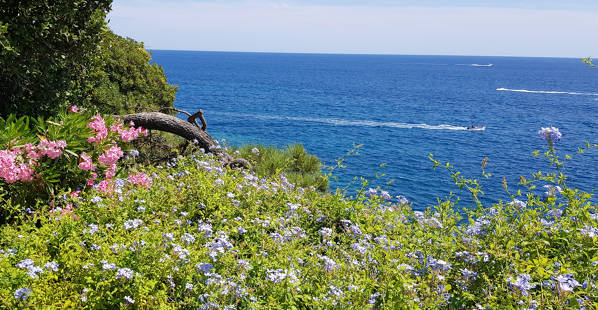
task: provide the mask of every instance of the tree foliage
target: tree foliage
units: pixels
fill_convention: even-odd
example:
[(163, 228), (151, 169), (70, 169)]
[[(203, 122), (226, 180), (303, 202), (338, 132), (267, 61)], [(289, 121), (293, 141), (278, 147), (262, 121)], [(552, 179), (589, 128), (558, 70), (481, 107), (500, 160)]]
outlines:
[(88, 89), (90, 90), (89, 103), (103, 113), (124, 113), (154, 110), (162, 110), (166, 107), (172, 107), (176, 94), (177, 87), (167, 83), (163, 70), (159, 65), (151, 63), (151, 55), (144, 48), (144, 44), (129, 38), (123, 38), (110, 31), (105, 31), (100, 44), (100, 52), (94, 72), (89, 82)]
[(151, 57), (142, 44), (131, 39), (118, 36), (108, 29), (105, 19), (113, 0), (30, 0), (24, 1), (0, 0), (0, 117), (6, 117), (10, 114), (52, 117), (67, 106), (75, 104), (105, 113), (124, 113), (145, 110), (157, 110), (167, 107), (172, 107), (177, 87), (168, 84), (161, 67), (150, 63)]
[(101, 39), (100, 35), (105, 29), (105, 17), (111, 6), (112, 0), (98, 0), (94, 1), (80, 0), (1, 0), (0, 5), (0, 85), (0, 116), (5, 116), (12, 112), (22, 115), (51, 115), (70, 102), (74, 102), (82, 96), (79, 86), (81, 81), (89, 72)]

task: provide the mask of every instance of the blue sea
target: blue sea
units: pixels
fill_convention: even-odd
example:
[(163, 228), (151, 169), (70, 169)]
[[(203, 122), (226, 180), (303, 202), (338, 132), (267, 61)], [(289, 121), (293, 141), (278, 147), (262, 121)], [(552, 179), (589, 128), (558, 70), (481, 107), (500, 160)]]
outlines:
[[(598, 142), (598, 69), (589, 68), (578, 59), (497, 57), (299, 54), (212, 52), (153, 50), (153, 60), (163, 67), (169, 82), (179, 86), (175, 107), (189, 111), (204, 110), (208, 124), (208, 132), (220, 141), (230, 145), (252, 143), (282, 146), (300, 142), (327, 165), (334, 165), (337, 158), (344, 157), (346, 168), (333, 170), (338, 179), (332, 182), (332, 188), (345, 188), (349, 196), (362, 186), (354, 177), (363, 177), (370, 182), (369, 187), (379, 186), (394, 195), (404, 195), (420, 210), (435, 204), (438, 198), (444, 199), (452, 192), (462, 197), (460, 206), (466, 207), (472, 203), (466, 192), (460, 191), (452, 182), (447, 172), (439, 168), (435, 170), (428, 157), (432, 152), (437, 160), (450, 163), (466, 177), (479, 178), (484, 190), (483, 202), (487, 204), (510, 199), (502, 188), (502, 177), (506, 178), (510, 190), (516, 192), (520, 174), (531, 180), (531, 173), (541, 170), (552, 171), (545, 159), (532, 157), (532, 150), (546, 150), (546, 144), (537, 133), (541, 127), (554, 126), (560, 129), (564, 138), (555, 146), (560, 155), (573, 154), (588, 141)], [(573, 158), (567, 165), (568, 184), (587, 191), (596, 190), (598, 183), (598, 149)], [(481, 177), (481, 162), (488, 156), (486, 172), (493, 173), (489, 179)], [(358, 155), (345, 156), (357, 144), (363, 144)], [(466, 131), (471, 124), (486, 127), (484, 131)]]

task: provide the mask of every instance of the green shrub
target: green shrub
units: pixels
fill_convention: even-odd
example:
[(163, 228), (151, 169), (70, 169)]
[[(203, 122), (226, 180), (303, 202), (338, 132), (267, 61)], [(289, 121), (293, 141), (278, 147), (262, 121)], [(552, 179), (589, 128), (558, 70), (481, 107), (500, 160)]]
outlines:
[[(71, 107), (71, 113), (61, 113), (57, 116), (49, 119), (10, 116), (5, 120), (0, 117), (0, 192), (5, 200), (11, 200), (9, 206), (20, 205), (24, 208), (35, 209), (37, 203), (52, 199), (65, 192), (73, 192), (111, 178), (118, 173), (116, 163), (129, 148), (127, 143), (146, 131), (141, 128), (135, 128), (131, 126), (123, 126), (120, 122), (109, 117), (104, 119), (99, 115), (92, 116), (88, 113), (75, 113), (77, 107)], [(12, 214), (12, 209), (0, 207), (0, 215), (3, 219)]]
[(283, 149), (279, 149), (274, 147), (248, 144), (237, 149), (232, 147), (231, 152), (238, 152), (240, 156), (249, 160), (253, 163), (256, 174), (260, 177), (282, 175), (291, 183), (303, 187), (308, 187), (313, 186), (321, 191), (328, 191), (329, 180), (326, 175), (322, 174), (322, 166), (321, 162), (315, 155), (307, 153), (303, 145), (299, 144), (290, 145)]
[[(4, 308), (113, 308), (290, 309), (566, 309), (595, 308), (598, 297), (598, 210), (590, 200), (592, 195), (567, 186), (566, 179), (558, 177), (565, 165), (557, 166), (557, 172), (543, 173), (521, 182), (529, 191), (507, 194), (504, 201), (488, 206), (480, 205), (460, 211), (456, 196), (422, 212), (413, 210), (406, 200), (387, 199), (388, 194), (375, 189), (362, 192), (354, 199), (291, 186), (277, 178), (260, 178), (248, 172), (222, 168), (217, 159), (209, 155), (174, 158), (163, 166), (148, 167), (143, 170), (154, 179), (150, 187), (140, 187), (124, 180), (116, 181), (112, 192), (89, 190), (65, 202), (73, 204), (73, 217), (41, 212), (25, 217), (22, 223), (0, 226), (0, 302)], [(460, 174), (455, 176), (456, 184), (473, 193), (480, 188)], [(562, 163), (552, 145), (547, 155), (552, 163)], [(536, 186), (546, 185), (546, 193), (538, 192)]]

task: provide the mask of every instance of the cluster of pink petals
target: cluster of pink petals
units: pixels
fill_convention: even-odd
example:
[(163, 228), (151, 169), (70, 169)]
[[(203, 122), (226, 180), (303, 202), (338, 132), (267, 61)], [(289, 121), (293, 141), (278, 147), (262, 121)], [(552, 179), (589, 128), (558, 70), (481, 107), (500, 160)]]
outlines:
[(74, 113), (78, 113), (79, 111), (78, 107), (75, 105), (73, 105), (69, 107), (68, 110), (69, 112)]
[(98, 157), (98, 161), (102, 164), (109, 166), (116, 164), (116, 163), (123, 155), (124, 154), (120, 147), (116, 145), (114, 145), (111, 147), (104, 153)]
[(66, 142), (62, 140), (58, 141), (50, 141), (43, 139), (42, 139), (37, 147), (38, 148), (38, 152), (41, 156), (45, 155), (52, 159), (58, 158), (58, 157), (62, 155), (62, 153), (63, 149), (67, 146)]
[(93, 142), (98, 143), (103, 139), (107, 137), (108, 133), (108, 131), (106, 127), (104, 119), (98, 114), (92, 117), (93, 121), (88, 123), (87, 126), (92, 129), (96, 132), (96, 136), (88, 138), (88, 142), (93, 143)]
[(102, 180), (98, 185), (98, 190), (105, 193), (109, 193), (113, 192), (114, 188), (114, 183), (108, 180)]
[(18, 181), (29, 182), (35, 180), (35, 171), (33, 167), (37, 166), (40, 159), (44, 156), (55, 159), (61, 156), (64, 149), (67, 145), (65, 141), (49, 141), (43, 138), (37, 146), (30, 143), (27, 143), (24, 147), (20, 147), (8, 150), (0, 150), (0, 178), (4, 179), (7, 183), (13, 183)]
[(18, 163), (18, 157), (20, 156), (20, 152), (17, 148), (16, 150), (0, 150), (0, 178), (2, 178), (8, 183), (13, 183), (17, 181), (30, 182), (34, 180), (35, 170), (26, 163)]
[(82, 152), (80, 156), (80, 158), (81, 162), (79, 163), (78, 168), (79, 168), (86, 171), (91, 171), (95, 170), (97, 166), (94, 164), (93, 163), (92, 159), (86, 152)]
[(138, 174), (133, 174), (129, 175), (128, 180), (130, 183), (142, 186), (150, 189), (152, 181), (151, 178), (147, 175), (143, 173), (136, 173)]
[(127, 129), (122, 128), (122, 124), (114, 125), (110, 127), (110, 130), (116, 132), (120, 135), (122, 140), (125, 142), (129, 142), (138, 138), (140, 134), (147, 136), (148, 133), (147, 130), (140, 127), (135, 128), (133, 123), (131, 120), (130, 125), (131, 126)]

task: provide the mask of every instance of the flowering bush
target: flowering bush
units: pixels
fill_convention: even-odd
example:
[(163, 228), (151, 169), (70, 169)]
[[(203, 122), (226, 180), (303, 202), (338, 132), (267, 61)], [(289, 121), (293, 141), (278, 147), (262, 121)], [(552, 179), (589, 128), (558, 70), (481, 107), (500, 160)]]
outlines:
[[(125, 179), (116, 177), (105, 194), (99, 187), (65, 198), (75, 216), (38, 213), (17, 223), (0, 227), (0, 302), (4, 308), (118, 308), (278, 309), (299, 308), (328, 309), (595, 309), (598, 298), (598, 210), (590, 200), (591, 194), (568, 187), (564, 179), (554, 178), (561, 172), (536, 175), (529, 180), (522, 178), (521, 183), (528, 191), (511, 194), (507, 191), (504, 200), (493, 205), (474, 207), (458, 213), (459, 199), (444, 200), (424, 211), (414, 211), (406, 198), (374, 189), (364, 191), (355, 200), (294, 186), (279, 178), (261, 178), (249, 172), (222, 168), (217, 159), (209, 155), (175, 158), (163, 166), (148, 168)], [(477, 189), (473, 180), (454, 178), (475, 194)], [(534, 190), (545, 185), (549, 195)], [(145, 177), (151, 177), (152, 183), (144, 186)]]
[(0, 119), (0, 193), (4, 192), (12, 203), (27, 206), (35, 205), (35, 200), (54, 199), (60, 193), (65, 191), (69, 192), (96, 184), (102, 180), (111, 180), (117, 174), (117, 163), (124, 155), (123, 148), (127, 149), (127, 143), (143, 134), (147, 134), (145, 130), (132, 124), (125, 126), (117, 120), (103, 118), (99, 115), (92, 116), (79, 110), (75, 105), (66, 112), (50, 120), (22, 118), (18, 119), (12, 116), (5, 120)]

